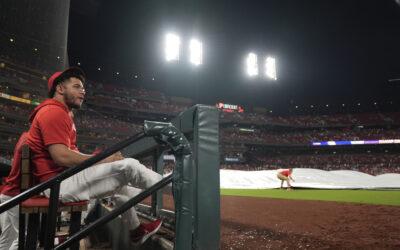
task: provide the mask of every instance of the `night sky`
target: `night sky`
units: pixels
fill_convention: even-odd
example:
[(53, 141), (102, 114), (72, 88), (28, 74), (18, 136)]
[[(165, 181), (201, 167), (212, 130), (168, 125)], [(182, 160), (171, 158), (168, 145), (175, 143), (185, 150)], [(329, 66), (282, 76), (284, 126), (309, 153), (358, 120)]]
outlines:
[[(71, 7), (68, 48), (71, 66), (80, 61), (89, 78), (104, 82), (118, 83), (160, 90), (170, 95), (185, 96), (202, 103), (211, 104), (221, 101), (246, 106), (261, 106), (278, 113), (308, 113), (311, 105), (322, 114), (327, 103), (333, 113), (345, 102), (347, 111), (362, 110), (369, 111), (374, 109), (391, 110), (398, 109), (398, 97), (400, 82), (388, 82), (389, 79), (400, 78), (400, 6), (393, 0), (357, 1), (290, 1), (286, 0), (268, 1), (201, 1), (197, 0), (167, 1), (144, 0), (140, 1), (91, 1), (84, 3), (78, 0), (71, 0)], [(185, 51), (181, 51), (181, 62), (173, 64), (164, 63), (163, 46), (164, 34), (170, 31), (179, 34), (183, 43), (194, 35), (203, 41), (204, 58), (202, 67), (195, 68), (187, 63)], [(248, 52), (254, 52), (261, 56), (271, 55), (276, 57), (278, 80), (274, 82), (261, 77), (255, 80), (247, 77), (244, 70), (244, 59)], [(139, 75), (138, 79), (133, 78), (135, 74)], [(99, 66), (103, 69), (97, 72)]]

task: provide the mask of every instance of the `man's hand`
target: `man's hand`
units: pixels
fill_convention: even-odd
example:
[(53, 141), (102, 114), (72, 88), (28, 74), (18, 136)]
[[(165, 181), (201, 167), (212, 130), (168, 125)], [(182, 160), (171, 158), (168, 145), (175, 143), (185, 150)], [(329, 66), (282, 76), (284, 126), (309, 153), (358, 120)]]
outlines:
[(117, 152), (112, 155), (115, 162), (116, 161), (125, 159), (121, 152), (119, 151)]
[(124, 158), (121, 152), (119, 151), (113, 154), (101, 161), (101, 163), (107, 163), (117, 161), (125, 159)]
[[(48, 147), (48, 149), (50, 154), (53, 160), (57, 165), (67, 167), (71, 167), (75, 166), (92, 157), (94, 155), (88, 155), (77, 152), (70, 149), (66, 146), (62, 144), (53, 144)], [(95, 164), (95, 165), (103, 163), (107, 163), (116, 161), (124, 159), (120, 151), (118, 151), (112, 155)]]

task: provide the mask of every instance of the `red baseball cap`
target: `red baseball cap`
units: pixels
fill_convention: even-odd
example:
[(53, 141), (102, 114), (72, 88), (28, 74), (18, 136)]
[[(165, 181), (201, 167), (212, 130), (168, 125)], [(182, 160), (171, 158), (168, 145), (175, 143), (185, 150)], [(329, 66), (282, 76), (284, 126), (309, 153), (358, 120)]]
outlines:
[(59, 71), (54, 73), (48, 80), (48, 92), (50, 93), (64, 76), (72, 77), (76, 77), (82, 79), (86, 78), (85, 77), (85, 74), (82, 69), (81, 69), (77, 67), (73, 67), (69, 68), (64, 71)]

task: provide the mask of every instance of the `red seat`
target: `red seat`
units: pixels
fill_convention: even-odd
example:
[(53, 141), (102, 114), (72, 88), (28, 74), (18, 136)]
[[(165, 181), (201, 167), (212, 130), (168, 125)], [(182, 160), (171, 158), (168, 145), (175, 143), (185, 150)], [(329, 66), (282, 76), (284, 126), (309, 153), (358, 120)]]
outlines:
[[(47, 197), (43, 196), (39, 196), (37, 197), (31, 198), (24, 201), (23, 201), (21, 205), (24, 207), (33, 207), (31, 206), (45, 207), (49, 206), (49, 200)], [(88, 202), (86, 201), (79, 201), (77, 202), (68, 202), (64, 203), (60, 202), (59, 205), (59, 207), (70, 206), (74, 206), (87, 205)]]
[[(32, 187), (36, 184), (32, 171), (30, 161), (30, 150), (28, 145), (21, 143), (20, 148), (21, 155), (20, 164), (20, 184), (21, 192)], [(26, 200), (21, 203), (21, 213), (25, 214), (34, 213), (47, 213), (49, 205), (49, 199), (41, 194), (37, 196), (33, 197)], [(73, 202), (63, 203), (59, 202), (58, 207), (58, 211), (75, 212), (82, 211), (86, 211), (87, 207), (88, 201), (79, 201), (77, 202)]]
[[(22, 202), (21, 205), (22, 213), (26, 213), (47, 212), (49, 205), (49, 200), (47, 197), (43, 196), (38, 196), (36, 197), (30, 198)], [(76, 211), (85, 211), (87, 207), (88, 201), (79, 201), (77, 202), (68, 202), (64, 203), (60, 202), (58, 206), (58, 210), (61, 211), (65, 211), (69, 212)]]
[(23, 207), (48, 207), (49, 205), (49, 199), (46, 197), (42, 196), (40, 197), (30, 198), (22, 202), (21, 205)]
[[(30, 232), (26, 236), (26, 241), (25, 238), (25, 230), (19, 230), (19, 249), (24, 249), (24, 246), (35, 246), (37, 243), (37, 239), (39, 235), (40, 245), (42, 246), (44, 242), (46, 222), (47, 222), (46, 215), (49, 209), (49, 198), (42, 195), (38, 195), (25, 200), (20, 205), (20, 228), (25, 228), (25, 221), (26, 219), (24, 215), (28, 215), (28, 223), (26, 232)], [(18, 165), (20, 178), (20, 189), (22, 192), (36, 185), (34, 176), (32, 172), (30, 160), (30, 150), (28, 145), (21, 143), (20, 148), (20, 161)], [(72, 235), (80, 230), (81, 222), (81, 212), (87, 210), (88, 201), (69, 202), (63, 203), (59, 201), (58, 206), (58, 212), (70, 212), (71, 215), (70, 220), (70, 230), (69, 234)], [(79, 242), (73, 244), (69, 249), (78, 250), (79, 248)]]

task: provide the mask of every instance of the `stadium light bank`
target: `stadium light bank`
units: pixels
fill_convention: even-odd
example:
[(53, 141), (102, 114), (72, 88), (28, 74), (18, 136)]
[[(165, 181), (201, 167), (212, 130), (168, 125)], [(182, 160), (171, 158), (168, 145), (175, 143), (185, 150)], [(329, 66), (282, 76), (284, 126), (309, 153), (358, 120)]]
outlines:
[[(252, 52), (250, 52), (247, 56), (245, 62), (247, 75), (252, 78), (257, 77), (259, 74), (258, 55)], [(265, 58), (264, 69), (265, 70), (264, 74), (268, 79), (276, 81), (277, 80), (276, 67), (276, 60), (274, 57), (268, 56)]]
[[(180, 59), (181, 44), (181, 40), (179, 36), (175, 34), (171, 33), (167, 33), (165, 36), (165, 46), (164, 50), (165, 56), (165, 60), (168, 62), (179, 61)], [(203, 64), (203, 45), (201, 41), (195, 38), (191, 38), (188, 44), (189, 57), (188, 55), (188, 58), (189, 62), (195, 66), (198, 66)]]

